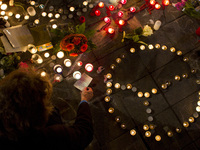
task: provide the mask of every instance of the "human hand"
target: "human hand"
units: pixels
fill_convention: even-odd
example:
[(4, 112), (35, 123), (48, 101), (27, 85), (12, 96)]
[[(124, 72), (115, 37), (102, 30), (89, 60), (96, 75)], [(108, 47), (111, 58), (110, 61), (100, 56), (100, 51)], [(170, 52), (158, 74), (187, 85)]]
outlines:
[(92, 99), (93, 95), (93, 91), (92, 88), (89, 87), (85, 87), (81, 93), (81, 101), (84, 100), (88, 101)]

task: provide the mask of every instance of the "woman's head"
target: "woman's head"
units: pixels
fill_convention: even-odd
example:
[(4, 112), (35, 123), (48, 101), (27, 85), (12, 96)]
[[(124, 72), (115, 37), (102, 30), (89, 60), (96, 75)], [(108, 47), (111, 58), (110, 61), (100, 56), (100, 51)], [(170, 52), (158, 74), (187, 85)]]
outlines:
[(3, 125), (6, 132), (24, 132), (30, 129), (38, 129), (45, 126), (48, 119), (48, 117), (52, 110), (52, 105), (50, 99), (52, 92), (52, 86), (50, 82), (47, 77), (42, 77), (32, 69), (19, 69), (14, 71), (5, 77), (0, 83), (0, 115), (1, 125)]

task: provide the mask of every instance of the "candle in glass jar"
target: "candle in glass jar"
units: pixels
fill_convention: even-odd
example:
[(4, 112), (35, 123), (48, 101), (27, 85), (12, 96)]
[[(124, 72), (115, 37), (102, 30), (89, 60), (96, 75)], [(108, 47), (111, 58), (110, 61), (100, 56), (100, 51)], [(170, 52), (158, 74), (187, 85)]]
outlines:
[(55, 68), (53, 68), (56, 73), (62, 73), (63, 69), (61, 65), (58, 64), (53, 67)]
[(136, 132), (133, 128), (131, 131), (130, 129), (130, 133), (132, 136), (136, 135)]
[(64, 57), (64, 52), (63, 51), (59, 51), (58, 53), (57, 51), (57, 57), (61, 59), (62, 58)]
[(79, 80), (81, 77), (81, 73), (79, 71), (75, 71), (73, 74), (73, 78)]
[(118, 89), (120, 88), (120, 84), (119, 83), (115, 83), (115, 88)]
[(27, 49), (31, 54), (35, 54), (37, 51), (37, 50), (36, 46), (32, 44), (28, 44)]
[(85, 66), (85, 70), (89, 72), (91, 72), (93, 69), (93, 65), (91, 63), (87, 63)]
[(64, 64), (66, 67), (70, 67), (71, 65), (72, 64), (70, 59), (66, 59), (64, 60)]

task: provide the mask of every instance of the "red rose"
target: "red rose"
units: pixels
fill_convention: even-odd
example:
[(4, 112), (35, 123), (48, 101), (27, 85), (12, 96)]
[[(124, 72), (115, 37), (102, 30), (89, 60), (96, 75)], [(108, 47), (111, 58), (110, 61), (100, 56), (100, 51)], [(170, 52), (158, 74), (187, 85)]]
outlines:
[(81, 52), (85, 52), (87, 50), (88, 46), (87, 44), (83, 44), (81, 47)]
[(75, 45), (77, 45), (81, 42), (81, 38), (79, 37), (74, 37), (72, 41)]
[(69, 43), (65, 46), (64, 50), (70, 51), (74, 49), (74, 45), (75, 44)]
[(196, 33), (199, 37), (200, 35), (200, 27), (196, 30)]
[(85, 17), (83, 16), (82, 15), (79, 19), (81, 23), (84, 23), (85, 21)]
[(78, 55), (77, 53), (71, 53), (68, 55), (75, 57), (79, 56)]
[(20, 62), (19, 64), (19, 68), (25, 68), (25, 69), (29, 67), (27, 63), (23, 62)]

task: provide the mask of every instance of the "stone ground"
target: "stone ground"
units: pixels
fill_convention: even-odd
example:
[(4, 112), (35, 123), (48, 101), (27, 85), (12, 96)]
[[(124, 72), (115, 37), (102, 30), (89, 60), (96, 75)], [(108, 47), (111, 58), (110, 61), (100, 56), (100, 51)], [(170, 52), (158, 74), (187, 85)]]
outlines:
[[(71, 77), (74, 70), (78, 70), (91, 76), (93, 79), (90, 85), (94, 91), (94, 97), (90, 104), (94, 125), (94, 139), (87, 149), (88, 150), (161, 150), (165, 149), (176, 150), (180, 149), (187, 150), (196, 150), (200, 149), (200, 119), (196, 117), (194, 123), (190, 123), (188, 128), (183, 127), (183, 122), (195, 114), (198, 98), (199, 85), (195, 83), (198, 78), (197, 74), (191, 74), (191, 61), (185, 63), (182, 59), (186, 57), (190, 58), (195, 51), (200, 50), (199, 37), (194, 33), (200, 24), (199, 20), (189, 17), (170, 5), (163, 9), (157, 10), (153, 10), (151, 16), (146, 9), (137, 13), (131, 18), (123, 29), (127, 33), (138, 27), (142, 27), (146, 25), (153, 27), (149, 20), (161, 20), (162, 24), (159, 30), (154, 31), (153, 35), (142, 39), (145, 43), (154, 45), (158, 43), (162, 46), (166, 45), (168, 50), (156, 49), (150, 50), (146, 47), (143, 51), (138, 47), (141, 45), (130, 41), (121, 42), (122, 37), (122, 33), (117, 31), (117, 26), (115, 26), (116, 32), (115, 36), (112, 38), (107, 35), (105, 31), (96, 32), (91, 40), (97, 45), (97, 49), (89, 53), (82, 54), (76, 58), (72, 58), (73, 63), (81, 60), (84, 64), (91, 63), (95, 66), (93, 72), (86, 72), (83, 67), (78, 67), (64, 68), (63, 75), (64, 79), (62, 82), (54, 84), (53, 103), (59, 108), (65, 122), (71, 125), (76, 115), (76, 110), (80, 101), (80, 91), (72, 85), (77, 81)], [(112, 84), (120, 83), (122, 87), (128, 83), (137, 88), (136, 92), (126, 89), (116, 89), (112, 86), (111, 88), (113, 92), (109, 95), (112, 100), (108, 103), (104, 101), (107, 88), (104, 82), (104, 76), (108, 73), (112, 73)], [(99, 30), (106, 23), (102, 22), (96, 23), (100, 18), (104, 16), (106, 11), (102, 11), (101, 17), (90, 16), (90, 8), (87, 12), (83, 14), (86, 18), (87, 30), (92, 29)], [(135, 1), (127, 0), (127, 4), (122, 7), (125, 9), (134, 6), (138, 9), (145, 1)], [(156, 129), (148, 129), (151, 133), (151, 137), (145, 137), (145, 131), (142, 126), (146, 124), (148, 125), (153, 124)], [(50, 0), (47, 6), (54, 5), (58, 8), (65, 2), (60, 0), (56, 1)], [(136, 95), (138, 91), (151, 93), (149, 98), (144, 97), (140, 98)], [(180, 82), (174, 79), (175, 75), (181, 75), (185, 73), (188, 73), (188, 78), (181, 78)], [(175, 47), (176, 51), (180, 50), (183, 54), (179, 57), (176, 53), (170, 52), (170, 47)], [(166, 89), (162, 89), (161, 85), (167, 81), (171, 81), (171, 85)], [(99, 74), (96, 71), (100, 65), (106, 69)], [(130, 129), (135, 129), (137, 133), (134, 137), (130, 135)], [(72, 1), (68, 5), (82, 4), (82, 1)], [(151, 92), (151, 88), (158, 88), (158, 93), (153, 95)], [(155, 140), (155, 135), (160, 135), (162, 139), (159, 142)], [(114, 108), (114, 114), (107, 113), (110, 107)], [(136, 53), (130, 53), (130, 48), (136, 48)], [(149, 101), (150, 105), (146, 106), (142, 105), (144, 101)], [(171, 130), (174, 136), (170, 137), (166, 133)], [(118, 57), (123, 60), (119, 64), (115, 61)], [(114, 70), (110, 68), (110, 64), (115, 64), (116, 68)], [(116, 115), (121, 118), (120, 122), (115, 121)], [(181, 128), (181, 133), (175, 132), (177, 127)], [(64, 58), (53, 62), (58, 63), (64, 61)], [(149, 114), (146, 111), (147, 107), (153, 111)], [(103, 0), (107, 6), (110, 4), (108, 0)], [(42, 67), (48, 69), (48, 63)], [(125, 130), (120, 126), (125, 123)], [(96, 5), (98, 1), (93, 1), (92, 4)], [(153, 122), (148, 120), (149, 117), (153, 118)], [(77, 18), (71, 20), (78, 23)], [(123, 53), (126, 58), (121, 58)], [(174, 0), (170, 2), (177, 2)], [(70, 21), (68, 18), (66, 22)]]

